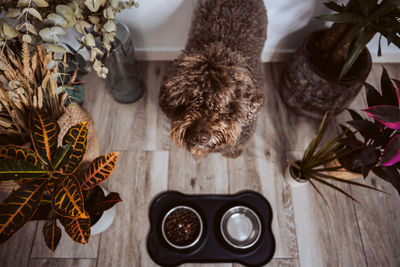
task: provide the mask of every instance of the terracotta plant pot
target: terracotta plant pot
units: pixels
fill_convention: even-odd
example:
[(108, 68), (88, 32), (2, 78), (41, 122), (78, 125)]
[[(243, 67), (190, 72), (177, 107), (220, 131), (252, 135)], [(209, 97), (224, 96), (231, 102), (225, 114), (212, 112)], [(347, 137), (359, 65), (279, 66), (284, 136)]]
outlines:
[(365, 48), (354, 65), (363, 66), (363, 69), (357, 69), (356, 74), (338, 81), (321, 72), (311, 61), (307, 53), (309, 41), (316, 35), (321, 34), (321, 31), (317, 31), (310, 34), (297, 49), (292, 60), (283, 71), (281, 76), (279, 92), (286, 105), (298, 114), (316, 119), (322, 118), (325, 113), (336, 106), (336, 113), (343, 111), (352, 102), (359, 92), (365, 80), (368, 76), (372, 65), (369, 51)]

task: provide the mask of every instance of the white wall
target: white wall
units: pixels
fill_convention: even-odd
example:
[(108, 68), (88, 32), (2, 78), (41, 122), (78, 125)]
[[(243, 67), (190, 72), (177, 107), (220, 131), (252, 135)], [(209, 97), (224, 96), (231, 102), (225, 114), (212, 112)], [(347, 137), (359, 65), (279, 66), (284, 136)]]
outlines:
[[(117, 19), (127, 24), (131, 30), (138, 58), (150, 60), (171, 60), (177, 57), (185, 44), (196, 0), (138, 0), (140, 7), (131, 9), (118, 14)], [(263, 61), (276, 61), (286, 59), (296, 48), (304, 37), (313, 30), (323, 27), (323, 23), (313, 17), (327, 12), (322, 0), (264, 0), (266, 6), (269, 19), (267, 39), (262, 56)], [(393, 45), (386, 47), (386, 41), (383, 37), (382, 48), (383, 57), (377, 57), (377, 35), (368, 45), (375, 62), (400, 62), (400, 56), (399, 49)]]

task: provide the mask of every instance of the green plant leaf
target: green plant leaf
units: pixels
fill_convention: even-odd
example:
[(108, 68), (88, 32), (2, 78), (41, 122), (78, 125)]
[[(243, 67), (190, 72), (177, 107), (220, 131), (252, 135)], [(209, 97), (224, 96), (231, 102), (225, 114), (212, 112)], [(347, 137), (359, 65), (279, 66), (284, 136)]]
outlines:
[(90, 217), (86, 215), (86, 218), (72, 218), (74, 219), (64, 217), (60, 218), (61, 223), (63, 224), (64, 228), (67, 233), (71, 238), (73, 240), (76, 242), (83, 244), (88, 244), (90, 236)]
[(362, 31), (357, 37), (355, 40), (353, 45), (346, 59), (346, 61), (342, 69), (338, 79), (341, 80), (344, 76), (351, 68), (356, 61), (363, 50), (375, 33), (376, 32)]
[(309, 181), (312, 186), (317, 192), (328, 206), (329, 206), (329, 204), (325, 197), (323, 195), (318, 188), (312, 181), (310, 178)]
[(332, 184), (327, 182), (322, 179), (314, 177), (313, 179), (325, 185), (327, 185), (327, 186), (332, 188), (343, 194), (351, 199), (356, 202), (359, 203), (355, 198), (351, 196), (351, 195), (340, 188)]
[(329, 112), (326, 112), (320, 124), (319, 128), (316, 133), (315, 133), (306, 150), (303, 156), (302, 163), (305, 164), (313, 155), (315, 151), (319, 145), (328, 127), (333, 116), (333, 110)]
[(43, 233), (45, 242), (48, 248), (52, 250), (54, 252), (58, 245), (62, 234), (61, 230), (57, 225), (55, 216), (53, 216), (53, 218), (45, 223), (43, 226)]
[(96, 12), (100, 7), (102, 2), (102, 0), (85, 0), (85, 4), (88, 9), (92, 12)]
[(337, 12), (341, 13), (346, 11), (346, 7), (342, 4), (342, 5), (337, 4), (336, 2), (331, 1), (329, 2), (325, 2), (324, 5), (330, 9)]
[(117, 203), (122, 201), (118, 193), (114, 192), (110, 192), (107, 196), (104, 196), (104, 194), (98, 194), (95, 199), (94, 199), (88, 203), (87, 204), (87, 211), (90, 213), (98, 214), (103, 212), (111, 208)]
[(83, 190), (88, 190), (92, 188), (107, 179), (112, 172), (115, 167), (119, 153), (120, 152), (111, 152), (104, 156), (101, 156), (95, 159), (85, 173), (83, 179), (81, 186)]
[(59, 127), (56, 122), (51, 119), (49, 115), (45, 114), (41, 114), (36, 111), (31, 111), (29, 127), (33, 146), (34, 146), (35, 150), (43, 161), (47, 164), (51, 166), (52, 164), (52, 156), (55, 151), (57, 147), (57, 139), (59, 132)]
[(348, 12), (342, 13), (328, 14), (315, 17), (320, 20), (338, 23), (352, 23), (356, 24), (362, 21), (363, 19), (361, 16), (355, 13)]
[(364, 85), (367, 98), (367, 102), (369, 107), (383, 104), (383, 100), (381, 94), (371, 85), (367, 83), (364, 84)]
[(45, 189), (47, 184), (47, 180), (41, 179), (36, 179), (23, 184), (19, 189), (15, 191), (7, 198), (0, 204), (0, 244), (5, 242), (7, 240), (27, 222), (33, 216), (39, 205), (43, 195)]
[(48, 171), (32, 164), (31, 163), (11, 158), (6, 159), (0, 159), (0, 181), (16, 180), (21, 179), (28, 179), (40, 177), (46, 175)]
[(11, 158), (27, 162), (39, 168), (44, 170), (48, 169), (47, 165), (42, 161), (37, 153), (30, 149), (21, 146), (11, 145), (0, 146), (0, 159), (2, 158), (6, 159), (7, 158)]
[(382, 97), (384, 101), (385, 105), (391, 105), (397, 107), (398, 107), (398, 103), (397, 96), (398, 93), (390, 78), (388, 73), (384, 67), (383, 66), (381, 77), (381, 85)]
[(77, 19), (72, 8), (67, 5), (57, 5), (56, 8), (56, 13), (62, 16), (68, 23), (68, 24), (62, 27), (66, 28), (70, 28), (73, 27), (76, 23), (76, 19)]
[(87, 216), (84, 207), (84, 202), (82, 192), (79, 184), (74, 175), (68, 175), (58, 174), (54, 177), (57, 179), (55, 183), (53, 196), (52, 197), (52, 204), (54, 211), (58, 214), (63, 217), (76, 218), (86, 218)]
[(18, 32), (13, 28), (10, 26), (5, 22), (3, 22), (2, 25), (3, 34), (4, 34), (6, 38), (10, 39), (14, 38), (18, 36)]
[(43, 20), (41, 14), (34, 8), (25, 8), (22, 13), (28, 12), (29, 14), (38, 19), (41, 21)]
[(50, 5), (44, 0), (31, 0), (39, 7), (47, 7)]
[(65, 135), (63, 139), (63, 145), (71, 145), (72, 152), (64, 163), (59, 165), (57, 170), (63, 169), (63, 173), (73, 173), (79, 165), (84, 157), (86, 151), (88, 131), (87, 122), (82, 122), (70, 128)]
[(376, 0), (359, 0), (359, 5), (361, 9), (364, 16), (366, 16), (370, 15), (370, 14), (376, 6), (377, 2)]
[(366, 185), (364, 184), (349, 180), (342, 179), (329, 175), (328, 175), (321, 173), (315, 174), (320, 178), (328, 179), (352, 185), (365, 188), (376, 191), (388, 194), (386, 192), (378, 189), (371, 186)]
[(67, 144), (57, 148), (53, 156), (53, 161), (54, 169), (56, 170), (60, 170), (60, 166), (64, 166), (69, 163), (70, 157), (73, 151), (72, 144)]

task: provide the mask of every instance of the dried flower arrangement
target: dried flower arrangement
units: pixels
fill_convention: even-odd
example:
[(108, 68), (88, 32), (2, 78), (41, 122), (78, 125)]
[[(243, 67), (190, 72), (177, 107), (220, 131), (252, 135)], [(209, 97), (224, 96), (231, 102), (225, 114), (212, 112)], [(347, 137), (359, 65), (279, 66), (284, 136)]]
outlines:
[(27, 43), (15, 43), (14, 45), (21, 45), (20, 49), (14, 47), (15, 51), (20, 50), (20, 53), (15, 53), (12, 49), (7, 46), (4, 52), (0, 50), (0, 138), (1, 143), (11, 143), (6, 140), (10, 140), (15, 144), (23, 144), (29, 141), (28, 130), (28, 121), (29, 113), (32, 108), (45, 109), (56, 120), (62, 115), (64, 107), (64, 101), (67, 96), (59, 82), (61, 82), (58, 64), (54, 54), (50, 52), (46, 52), (43, 45), (38, 46), (35, 51), (30, 51), (29, 47)]
[[(134, 0), (130, 0), (126, 2), (117, 0), (78, 0), (68, 1), (56, 0), (52, 1), (46, 0), (0, 0), (0, 12), (5, 11), (5, 20), (0, 21), (0, 45), (6, 46), (8, 40), (16, 38), (20, 35), (24, 43), (30, 43), (35, 45), (45, 43), (47, 50), (54, 52), (65, 52), (65, 48), (60, 43), (60, 37), (66, 34), (66, 29), (73, 28), (81, 35), (80, 41), (81, 45), (81, 49), (85, 47), (90, 53), (90, 60), (94, 69), (100, 77), (105, 78), (108, 72), (99, 58), (103, 55), (103, 51), (110, 51), (112, 42), (114, 42), (116, 33), (115, 15), (120, 11), (139, 5)], [(101, 42), (101, 46), (95, 42), (95, 37), (99, 37)]]

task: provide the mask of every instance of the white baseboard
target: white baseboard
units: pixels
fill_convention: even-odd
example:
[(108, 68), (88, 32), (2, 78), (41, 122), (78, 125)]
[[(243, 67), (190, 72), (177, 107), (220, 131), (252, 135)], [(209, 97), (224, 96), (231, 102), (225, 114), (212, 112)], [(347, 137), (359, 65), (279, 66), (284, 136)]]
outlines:
[[(170, 61), (176, 59), (180, 54), (183, 47), (179, 48), (145, 49), (136, 49), (135, 53), (138, 60), (155, 61)], [(292, 50), (286, 50), (268, 51), (268, 50), (263, 52), (262, 57), (262, 62), (273, 62), (286, 61), (290, 59), (294, 51)], [(372, 61), (375, 63), (400, 63), (400, 53), (386, 53), (379, 57), (377, 55), (376, 51), (371, 51)]]

